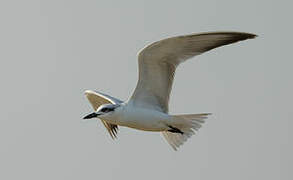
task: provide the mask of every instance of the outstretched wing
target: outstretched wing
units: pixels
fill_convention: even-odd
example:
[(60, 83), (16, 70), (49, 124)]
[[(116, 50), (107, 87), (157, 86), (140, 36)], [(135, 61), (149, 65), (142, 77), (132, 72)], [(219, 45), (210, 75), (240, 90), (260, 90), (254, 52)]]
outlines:
[[(87, 98), (93, 107), (95, 111), (99, 108), (99, 106), (103, 104), (110, 104), (108, 103), (116, 104), (121, 104), (123, 101), (120, 100), (105, 94), (99, 92), (88, 90), (84, 92)], [(106, 121), (101, 120), (104, 125), (113, 139), (116, 138), (117, 133), (118, 129), (118, 126), (114, 124), (107, 123)]]
[(155, 109), (164, 112), (168, 112), (169, 97), (176, 68), (179, 64), (192, 57), (221, 46), (256, 37), (256, 35), (247, 33), (235, 32), (210, 32), (208, 33), (194, 34), (169, 38), (151, 44), (143, 49), (138, 55), (139, 69), (139, 79), (135, 90), (129, 101), (133, 103), (137, 106), (142, 106), (148, 108)]

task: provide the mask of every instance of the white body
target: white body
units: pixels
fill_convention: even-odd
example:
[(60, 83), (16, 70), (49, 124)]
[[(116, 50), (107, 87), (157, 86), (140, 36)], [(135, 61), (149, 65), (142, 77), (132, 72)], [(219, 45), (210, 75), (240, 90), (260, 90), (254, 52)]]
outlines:
[(112, 124), (116, 124), (120, 126), (124, 126), (141, 130), (150, 131), (165, 131), (169, 128), (168, 125), (171, 125), (171, 121), (172, 117), (165, 113), (150, 109), (139, 107), (134, 106), (130, 103), (127, 103), (123, 104), (119, 107), (115, 109), (115, 113), (110, 114), (110, 115), (98, 117), (101, 119), (107, 122)]

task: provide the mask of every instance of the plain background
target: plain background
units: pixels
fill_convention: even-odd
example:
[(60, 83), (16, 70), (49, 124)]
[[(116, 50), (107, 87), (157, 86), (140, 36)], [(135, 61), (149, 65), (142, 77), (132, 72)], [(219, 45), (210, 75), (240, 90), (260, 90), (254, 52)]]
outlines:
[[(292, 1), (252, 0), (238, 1), (232, 0), (212, 1), (208, 0), (172, 1), (137, 1), (59, 0), (18, 0), (14, 1), (0, 0), (0, 78), (1, 82), (0, 105), (1, 110), (0, 133), (0, 179), (62, 180), (97, 179), (191, 179), (210, 180), (215, 179), (236, 180), (274, 180), (278, 179), (289, 180), (293, 178), (292, 133), (292, 74), (292, 14)], [(171, 114), (210, 112), (214, 113), (203, 128), (176, 152), (172, 150), (159, 133), (144, 132), (126, 128), (120, 128), (118, 140), (113, 141), (101, 123), (95, 121), (84, 123), (80, 119), (93, 110), (83, 94), (86, 89), (99, 90), (124, 100), (130, 96), (136, 85), (138, 69), (136, 55), (139, 50), (149, 43), (171, 36), (200, 32), (225, 30), (241, 31), (259, 34), (258, 38), (219, 48), (190, 60), (178, 68), (171, 97), (170, 110)]]

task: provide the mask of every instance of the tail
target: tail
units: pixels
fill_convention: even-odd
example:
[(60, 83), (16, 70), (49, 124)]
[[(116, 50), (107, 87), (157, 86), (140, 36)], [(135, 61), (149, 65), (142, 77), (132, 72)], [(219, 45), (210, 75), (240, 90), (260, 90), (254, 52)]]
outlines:
[[(173, 120), (171, 126), (169, 127), (173, 128), (171, 130), (162, 132), (163, 135), (166, 140), (172, 147), (175, 151), (181, 145), (190, 137), (197, 131), (198, 131), (207, 118), (208, 115), (212, 115), (209, 113), (203, 113), (201, 114), (193, 114), (177, 115), (173, 115), (172, 118)], [(179, 132), (174, 132), (177, 131)]]

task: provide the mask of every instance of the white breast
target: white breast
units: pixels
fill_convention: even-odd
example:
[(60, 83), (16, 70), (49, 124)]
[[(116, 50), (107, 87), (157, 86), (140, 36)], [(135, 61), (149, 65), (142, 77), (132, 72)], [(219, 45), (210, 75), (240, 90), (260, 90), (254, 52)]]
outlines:
[(117, 112), (116, 117), (116, 123), (121, 126), (125, 126), (141, 130), (152, 131), (163, 131), (167, 129), (168, 127), (167, 122), (168, 124), (168, 120), (170, 117), (169, 115), (158, 111), (142, 108), (129, 105), (126, 105), (121, 111)]

